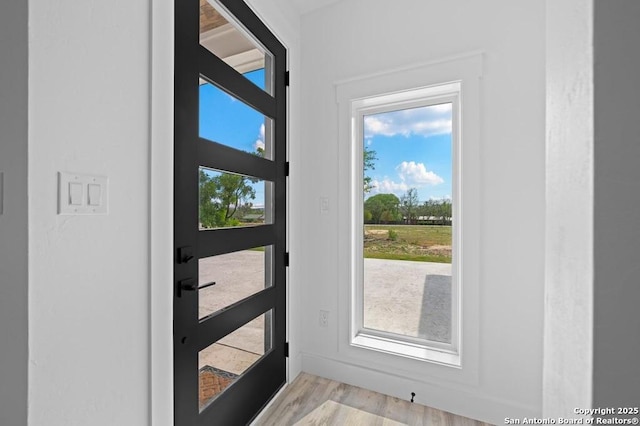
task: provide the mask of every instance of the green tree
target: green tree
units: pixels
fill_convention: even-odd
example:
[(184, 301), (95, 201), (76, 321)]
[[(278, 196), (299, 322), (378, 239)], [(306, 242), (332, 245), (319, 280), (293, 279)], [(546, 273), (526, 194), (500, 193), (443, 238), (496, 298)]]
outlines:
[(418, 209), (419, 203), (417, 189), (415, 188), (409, 188), (406, 192), (401, 198), (400, 203), (400, 209), (408, 224), (414, 223), (417, 216)]
[(199, 176), (200, 220), (201, 226), (208, 228), (224, 226), (231, 226), (239, 224), (238, 218), (234, 217), (237, 211), (244, 208), (243, 206), (250, 206), (249, 200), (255, 199), (255, 189), (249, 184), (257, 182), (257, 179), (250, 178), (239, 175), (227, 173), (220, 173), (212, 176), (201, 170)]
[(205, 228), (211, 228), (224, 225), (224, 219), (222, 216), (222, 212), (219, 201), (217, 200), (218, 188), (213, 176), (209, 175), (202, 170), (199, 170), (199, 205), (200, 225)]
[(219, 189), (218, 196), (225, 215), (225, 223), (234, 216), (239, 207), (248, 199), (255, 200), (255, 190), (247, 182), (255, 183), (257, 180), (234, 174), (226, 173), (222, 173), (214, 178)]
[(245, 216), (253, 213), (253, 203), (251, 202), (244, 202), (244, 203), (240, 205), (237, 209), (236, 215), (238, 216), (239, 214), (239, 218), (244, 218)]
[(365, 147), (363, 150), (363, 164), (364, 176), (363, 180), (364, 184), (364, 194), (369, 193), (373, 189), (373, 185), (371, 184), (372, 178), (367, 175), (367, 171), (371, 170), (375, 170), (375, 162), (378, 158), (377, 157), (376, 151)]
[(390, 211), (388, 210), (384, 210), (386, 211), (383, 211), (380, 217), (380, 221), (383, 223), (387, 224), (388, 223), (396, 221), (394, 220), (396, 219), (394, 214)]
[[(380, 223), (381, 221), (390, 222), (395, 222), (398, 218), (398, 206), (400, 201), (396, 195), (392, 194), (378, 194), (368, 198), (365, 202), (364, 205), (365, 210), (371, 212), (371, 220), (375, 223)], [(383, 220), (383, 212), (387, 212), (387, 214)]]
[(452, 203), (448, 200), (442, 200), (438, 205), (437, 217), (439, 217), (442, 225), (446, 225), (446, 224), (450, 223), (452, 216)]
[(420, 215), (436, 218), (440, 220), (440, 224), (445, 225), (450, 223), (452, 215), (452, 208), (451, 201), (447, 200), (429, 200), (424, 203), (420, 208)]
[[(251, 212), (253, 205), (250, 201), (255, 199), (255, 189), (250, 185), (259, 181), (257, 179), (235, 174), (221, 172), (211, 175), (200, 169), (199, 176), (199, 196), (200, 206), (199, 211), (201, 227), (210, 228), (226, 226), (234, 226), (240, 224), (238, 216), (242, 216)], [(264, 158), (265, 152), (263, 148), (258, 147), (252, 154)]]

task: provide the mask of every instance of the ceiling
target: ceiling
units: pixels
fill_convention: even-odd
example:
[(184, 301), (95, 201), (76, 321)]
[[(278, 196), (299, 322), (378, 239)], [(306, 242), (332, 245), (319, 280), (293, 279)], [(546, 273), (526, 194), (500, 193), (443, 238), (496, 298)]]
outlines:
[[(200, 0), (200, 44), (242, 74), (265, 67), (265, 52), (257, 43), (236, 25), (230, 22), (211, 4), (206, 0)], [(200, 79), (200, 85), (206, 82)]]
[(227, 20), (223, 17), (205, 0), (200, 0), (200, 33), (203, 33), (221, 26), (227, 23)]

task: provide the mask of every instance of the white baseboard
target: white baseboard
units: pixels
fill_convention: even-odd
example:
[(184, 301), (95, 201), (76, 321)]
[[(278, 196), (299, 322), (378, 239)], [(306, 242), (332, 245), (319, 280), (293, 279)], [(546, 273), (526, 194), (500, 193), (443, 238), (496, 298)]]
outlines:
[(453, 387), (449, 384), (435, 383), (427, 383), (396, 376), (388, 373), (333, 359), (306, 353), (302, 355), (302, 371), (312, 374), (410, 401), (412, 391), (416, 393), (414, 402), (458, 415), (498, 425), (504, 423), (506, 417), (520, 419), (524, 418), (541, 417), (541, 408), (489, 396), (484, 394), (481, 388), (465, 389)]

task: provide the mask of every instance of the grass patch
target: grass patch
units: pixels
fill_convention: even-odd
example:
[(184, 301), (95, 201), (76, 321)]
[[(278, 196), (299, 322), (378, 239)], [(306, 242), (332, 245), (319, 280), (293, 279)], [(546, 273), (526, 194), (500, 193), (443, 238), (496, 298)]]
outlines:
[(450, 226), (424, 225), (365, 225), (364, 231), (364, 258), (419, 261), (428, 262), (451, 263), (451, 243), (452, 239)]
[(451, 263), (451, 258), (446, 256), (426, 255), (403, 254), (387, 253), (365, 253), (365, 258), (383, 259), (392, 260), (415, 261), (427, 262), (442, 263)]

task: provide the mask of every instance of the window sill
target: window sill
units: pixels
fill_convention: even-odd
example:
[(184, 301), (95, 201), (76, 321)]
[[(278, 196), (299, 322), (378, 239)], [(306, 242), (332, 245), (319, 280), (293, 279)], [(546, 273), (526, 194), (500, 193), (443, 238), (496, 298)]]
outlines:
[(351, 346), (362, 348), (385, 353), (401, 356), (407, 358), (423, 361), (456, 368), (461, 368), (461, 354), (446, 350), (436, 349), (432, 347), (376, 336), (359, 333), (351, 340)]

